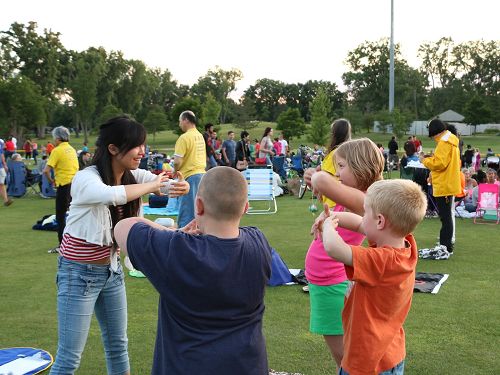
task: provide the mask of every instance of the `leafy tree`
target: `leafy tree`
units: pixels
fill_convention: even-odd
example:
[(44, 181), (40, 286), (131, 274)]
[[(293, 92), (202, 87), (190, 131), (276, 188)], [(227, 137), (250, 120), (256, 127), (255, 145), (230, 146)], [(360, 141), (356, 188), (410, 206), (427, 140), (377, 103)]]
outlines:
[(205, 101), (202, 105), (202, 110), (201, 117), (200, 121), (204, 124), (211, 123), (215, 125), (219, 123), (219, 118), (222, 106), (217, 101), (209, 91), (206, 95)]
[(479, 95), (475, 95), (466, 103), (464, 112), (465, 118), (465, 122), (475, 126), (475, 125), (484, 124), (489, 122), (491, 117), (491, 111), (487, 106), (483, 98), (482, 99)]
[(312, 143), (320, 145), (325, 145), (330, 132), (330, 128), (331, 116), (330, 118), (331, 104), (329, 99), (323, 88), (320, 88), (316, 96), (311, 104), (311, 126), (308, 133), (308, 138)]
[(19, 74), (17, 77), (9, 79), (5, 81), (0, 81), (0, 126), (4, 132), (7, 132), (21, 138), (26, 129), (31, 129), (46, 121), (45, 105), (46, 99), (41, 95), (39, 87), (30, 79)]
[(117, 107), (111, 104), (107, 104), (102, 110), (97, 118), (97, 124), (103, 124), (107, 122), (108, 120), (118, 116), (123, 115), (123, 111)]
[(181, 113), (187, 110), (192, 111), (198, 119), (197, 128), (201, 131), (203, 131), (203, 126), (200, 122), (198, 117), (202, 112), (202, 107), (198, 99), (193, 98), (189, 97), (185, 97), (177, 102), (174, 106), (171, 112), (170, 121), (170, 125), (171, 129), (173, 129), (176, 134), (182, 134), (182, 130), (179, 128), (178, 124), (179, 124), (178, 120)]
[(155, 140), (155, 136), (157, 132), (166, 129), (168, 124), (168, 120), (167, 116), (162, 108), (158, 105), (152, 105), (143, 123), (146, 128), (148, 132), (153, 133), (153, 143)]
[(88, 133), (92, 126), (92, 122), (97, 103), (97, 89), (98, 83), (105, 71), (105, 51), (102, 49), (89, 48), (88, 50), (80, 53), (74, 53), (73, 72), (72, 79), (67, 83), (70, 89), (75, 111), (77, 128), (82, 129), (84, 134), (84, 142), (88, 142)]
[(147, 68), (143, 62), (139, 60), (126, 60), (127, 69), (119, 87), (115, 91), (116, 94), (117, 106), (123, 109), (125, 113), (128, 113), (134, 116), (134, 117), (138, 115), (143, 106), (143, 102), (146, 95), (151, 92), (150, 78), (148, 74)]
[[(64, 93), (65, 71), (65, 65), (68, 60), (68, 54), (60, 40), (60, 33), (45, 29), (40, 35), (37, 31), (37, 22), (30, 22), (27, 24), (13, 23), (8, 31), (0, 32), (0, 73), (3, 78), (13, 77), (20, 74), (28, 78), (39, 87), (41, 95), (45, 97), (44, 108), (48, 121), (50, 122), (60, 95)], [(40, 123), (37, 130), (39, 136), (43, 136), (45, 123)]]
[[(388, 103), (389, 83), (389, 43), (387, 39), (381, 39), (375, 42), (364, 42), (354, 50), (349, 52), (346, 61), (349, 71), (343, 74), (342, 78), (348, 89), (347, 93), (353, 103), (363, 112), (376, 112), (387, 108)], [(405, 110), (410, 110), (416, 114), (424, 111), (425, 100), (427, 82), (424, 74), (410, 67), (406, 61), (401, 57), (400, 46), (396, 44), (395, 49), (395, 106)]]
[(292, 108), (287, 110), (280, 114), (277, 120), (277, 129), (282, 131), (285, 138), (290, 140), (294, 137), (298, 137), (302, 136), (305, 132), (306, 128), (304, 120), (300, 115), (299, 109)]
[(229, 104), (228, 103), (228, 97), (230, 93), (236, 89), (236, 83), (244, 77), (239, 69), (224, 70), (217, 65), (215, 68), (208, 71), (205, 76), (199, 78), (197, 83), (190, 89), (193, 96), (198, 98), (203, 102), (205, 101), (206, 95), (210, 92), (218, 103), (221, 105), (220, 120), (216, 122), (225, 123)]
[(409, 111), (401, 110), (396, 107), (392, 112), (386, 111), (381, 111), (375, 115), (375, 120), (379, 121), (379, 125), (386, 133), (390, 126), (392, 133), (399, 138), (405, 134), (409, 129), (413, 118), (413, 114)]
[(250, 86), (244, 93), (244, 100), (253, 101), (256, 112), (256, 119), (266, 121), (276, 121), (279, 115), (286, 107), (286, 100), (284, 96), (284, 91), (285, 85), (283, 82), (265, 78), (257, 80), (255, 84)]
[(372, 130), (371, 128), (373, 124), (373, 115), (369, 113), (363, 114), (359, 108), (351, 104), (347, 103), (342, 110), (342, 117), (348, 120), (351, 124), (351, 128), (353, 133), (355, 133), (365, 128), (368, 133)]
[(234, 107), (235, 117), (234, 121), (235, 125), (239, 128), (247, 131), (256, 127), (259, 125), (259, 121), (255, 120), (256, 116), (255, 104), (252, 100), (242, 97), (240, 104)]

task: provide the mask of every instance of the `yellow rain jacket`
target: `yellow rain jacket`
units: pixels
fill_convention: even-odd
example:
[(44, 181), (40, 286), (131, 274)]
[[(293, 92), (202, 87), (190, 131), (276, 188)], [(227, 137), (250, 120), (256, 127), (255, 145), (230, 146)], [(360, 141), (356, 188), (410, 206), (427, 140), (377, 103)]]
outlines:
[(433, 196), (437, 197), (448, 196), (454, 196), (461, 193), (460, 166), (460, 156), (458, 146), (458, 138), (449, 131), (445, 131), (434, 138), (437, 143), (433, 156), (425, 158), (423, 161), (424, 166), (429, 169), (431, 173), (433, 192)]

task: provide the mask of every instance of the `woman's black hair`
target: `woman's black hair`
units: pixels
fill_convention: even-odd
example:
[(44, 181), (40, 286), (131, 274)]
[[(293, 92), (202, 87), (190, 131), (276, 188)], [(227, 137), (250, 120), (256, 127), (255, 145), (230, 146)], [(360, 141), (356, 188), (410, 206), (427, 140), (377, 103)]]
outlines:
[(337, 119), (332, 123), (331, 128), (331, 139), (330, 143), (327, 154), (338, 147), (338, 146), (351, 138), (351, 126), (350, 122), (346, 119)]
[(264, 133), (262, 137), (263, 138), (267, 136), (268, 136), (268, 135), (272, 129), (271, 127), (266, 127)]
[[(112, 186), (117, 185), (112, 167), (112, 156), (108, 149), (111, 144), (117, 147), (120, 154), (124, 154), (136, 147), (143, 145), (146, 139), (146, 131), (143, 125), (139, 123), (127, 116), (120, 116), (111, 119), (101, 125), (98, 137), (96, 141), (96, 149), (92, 160), (91, 165), (95, 165), (101, 178), (106, 185)], [(137, 216), (140, 208), (141, 199), (139, 198), (123, 205), (123, 218)], [(137, 183), (130, 170), (126, 170), (123, 175), (120, 184), (123, 185), (135, 184)], [(115, 206), (109, 206), (114, 227), (120, 218), (117, 210)]]
[(240, 135), (241, 139), (243, 139), (248, 136), (249, 136), (249, 133), (245, 130), (243, 130)]
[(429, 137), (433, 137), (439, 134), (445, 130), (446, 130), (447, 126), (445, 122), (444, 122), (439, 119), (434, 119), (430, 121), (428, 125), (428, 129)]

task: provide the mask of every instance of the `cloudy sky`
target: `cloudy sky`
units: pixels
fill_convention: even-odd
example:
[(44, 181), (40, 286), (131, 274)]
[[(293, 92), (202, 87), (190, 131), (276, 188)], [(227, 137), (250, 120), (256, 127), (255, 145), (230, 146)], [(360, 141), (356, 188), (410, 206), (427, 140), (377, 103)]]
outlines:
[[(271, 78), (289, 83), (304, 82), (310, 79), (333, 81), (341, 85), (341, 75), (346, 69), (343, 63), (348, 52), (366, 40), (376, 40), (390, 35), (390, 0), (211, 0), (144, 1), (83, 0), (19, 0), (2, 2), (0, 16), (0, 30), (7, 30), (12, 22), (36, 21), (41, 30), (45, 28), (60, 32), (63, 44), (69, 49), (83, 50), (91, 46), (102, 46), (107, 50), (121, 50), (128, 59), (140, 59), (149, 66), (168, 69), (178, 82), (191, 85), (209, 69), (217, 65), (225, 69), (239, 68), (245, 76), (237, 88), (240, 92), (260, 78)], [(458, 42), (481, 39), (500, 39), (498, 16), (500, 12), (500, 1), (496, 0), (395, 0), (395, 42), (401, 43), (404, 55), (412, 66), (418, 66), (417, 51), (419, 44), (425, 41), (435, 41), (444, 36), (449, 36)]]

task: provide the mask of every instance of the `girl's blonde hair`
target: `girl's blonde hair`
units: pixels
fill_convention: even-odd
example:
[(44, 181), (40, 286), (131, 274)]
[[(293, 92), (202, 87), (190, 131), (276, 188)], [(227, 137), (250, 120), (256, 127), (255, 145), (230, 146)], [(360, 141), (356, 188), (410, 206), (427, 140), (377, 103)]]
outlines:
[(384, 158), (380, 150), (373, 141), (367, 138), (361, 138), (348, 141), (341, 144), (337, 149), (333, 157), (340, 157), (346, 160), (347, 165), (351, 170), (357, 182), (356, 188), (363, 191), (366, 191), (370, 185), (376, 181), (381, 180), (384, 167)]

